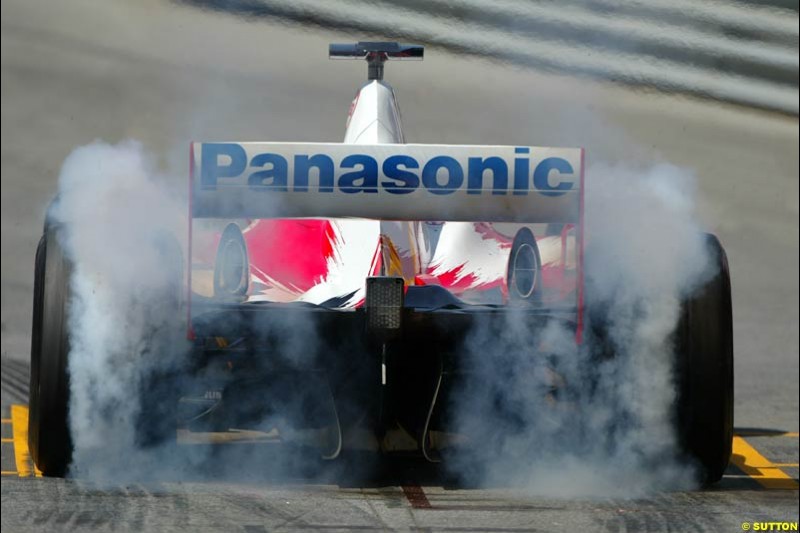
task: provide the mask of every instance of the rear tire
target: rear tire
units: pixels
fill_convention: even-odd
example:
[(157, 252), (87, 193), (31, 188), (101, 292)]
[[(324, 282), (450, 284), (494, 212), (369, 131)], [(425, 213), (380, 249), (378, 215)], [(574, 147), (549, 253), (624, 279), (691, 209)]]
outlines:
[(47, 226), (37, 248), (35, 267), (30, 376), (28, 441), (31, 454), (37, 467), (44, 475), (60, 477), (65, 475), (72, 456), (72, 442), (68, 424), (69, 408), (69, 385), (68, 358), (70, 347), (68, 324), (68, 314), (71, 295), (69, 283), (72, 267), (70, 261), (65, 257), (60, 241), (60, 233), (55, 227)]
[(721, 479), (731, 457), (733, 430), (733, 341), (731, 285), (726, 253), (715, 235), (706, 235), (706, 244), (715, 274), (683, 303), (681, 318), (676, 333), (677, 362), (676, 371), (678, 385), (677, 418), (679, 442), (684, 452), (697, 464), (702, 482), (713, 483)]

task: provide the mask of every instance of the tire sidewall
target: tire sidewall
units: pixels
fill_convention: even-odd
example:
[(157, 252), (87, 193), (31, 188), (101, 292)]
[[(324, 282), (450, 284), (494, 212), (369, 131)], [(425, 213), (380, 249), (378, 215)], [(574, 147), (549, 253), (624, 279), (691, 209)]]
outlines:
[(700, 482), (713, 483), (721, 478), (728, 464), (732, 450), (733, 424), (733, 344), (731, 288), (727, 257), (718, 239), (712, 235), (706, 235), (706, 244), (713, 272), (708, 281), (683, 302), (681, 317), (676, 333), (676, 376), (678, 391), (676, 419), (680, 444), (683, 450), (698, 467)]
[(72, 443), (69, 428), (69, 381), (68, 358), (70, 347), (68, 316), (71, 297), (70, 282), (72, 266), (65, 254), (61, 244), (62, 234), (57, 227), (48, 226), (43, 237), (37, 254), (32, 335), (30, 404), (29, 439), (32, 455), (37, 466), (45, 475), (60, 476), (65, 474), (71, 458)]

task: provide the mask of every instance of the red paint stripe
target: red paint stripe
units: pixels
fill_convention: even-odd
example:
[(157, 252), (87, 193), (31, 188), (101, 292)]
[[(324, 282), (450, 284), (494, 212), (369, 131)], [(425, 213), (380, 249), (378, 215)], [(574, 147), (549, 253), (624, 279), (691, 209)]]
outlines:
[(411, 505), (414, 509), (431, 509), (432, 507), (422, 487), (418, 485), (404, 485), (402, 488), (404, 494)]
[(330, 220), (302, 219), (260, 219), (249, 227), (245, 235), (251, 266), (284, 286), (296, 289), (298, 293), (305, 293), (325, 279), (329, 273), (329, 261), (343, 245), (335, 231)]
[(584, 243), (585, 239), (584, 216), (584, 191), (585, 185), (584, 181), (585, 169), (585, 151), (582, 147), (581, 152), (581, 171), (580, 178), (578, 235), (579, 239), (578, 246), (578, 281), (576, 341), (577, 344), (581, 344), (583, 340), (584, 316)]

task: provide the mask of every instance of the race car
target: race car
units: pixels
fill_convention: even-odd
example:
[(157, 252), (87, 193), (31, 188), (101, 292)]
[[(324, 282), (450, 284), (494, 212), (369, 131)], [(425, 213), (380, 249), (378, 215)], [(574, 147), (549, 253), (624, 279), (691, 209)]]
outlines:
[[(478, 325), (501, 336), (511, 314), (531, 331), (556, 323), (572, 332), (576, 352), (591, 338), (602, 338), (602, 319), (587, 325), (593, 309), (584, 294), (584, 150), (577, 148), (406, 144), (394, 92), (382, 77), (387, 60), (423, 59), (422, 46), (380, 42), (330, 46), (330, 58), (366, 59), (369, 77), (349, 107), (344, 143), (193, 142), (190, 147), (188, 251), (167, 243), (164, 262), (185, 294), (163, 299), (183, 317), (192, 348), (189, 367), (152, 376), (151, 388), (141, 401), (151, 423), (142, 429), (144, 443), (161, 442), (199, 433), (250, 429), (274, 436), (279, 441), (316, 449), (323, 458), (334, 459), (345, 449), (366, 449), (387, 454), (416, 454), (437, 463), (447, 449), (465, 441), (454, 433), (448, 396), (471, 372), (463, 357), (465, 339)], [(716, 275), (688, 300), (676, 332), (680, 377), (676, 421), (684, 450), (700, 465), (706, 481), (719, 480), (729, 460), (732, 437), (732, 334), (730, 285), (725, 254), (717, 238), (708, 236), (708, 247), (718, 266)], [(63, 475), (68, 469), (72, 449), (69, 426), (69, 313), (71, 264), (56, 224), (47, 222), (36, 256), (31, 364), (29, 444), (35, 463), (45, 475)], [(549, 356), (542, 345), (531, 344), (530, 357)]]

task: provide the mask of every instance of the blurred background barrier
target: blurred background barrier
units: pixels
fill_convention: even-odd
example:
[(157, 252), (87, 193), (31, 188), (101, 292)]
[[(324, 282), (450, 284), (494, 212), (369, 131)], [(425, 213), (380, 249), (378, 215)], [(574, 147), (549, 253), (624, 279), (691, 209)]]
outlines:
[(798, 111), (798, 1), (790, 0), (542, 0), (535, 2), (524, 0), (449, 0), (445, 1), (411, 0), (398, 1), (324, 0), (182, 0), (193, 5), (230, 12), (247, 17), (275, 17), (336, 30), (356, 30), (360, 35), (372, 33), (446, 48), (556, 73), (585, 76), (671, 92), (679, 92), (796, 115)]

